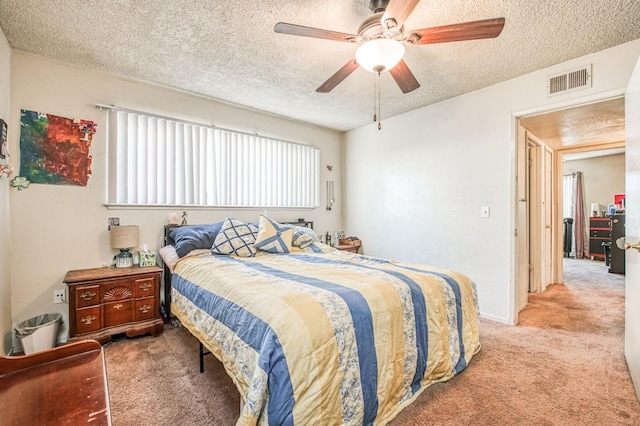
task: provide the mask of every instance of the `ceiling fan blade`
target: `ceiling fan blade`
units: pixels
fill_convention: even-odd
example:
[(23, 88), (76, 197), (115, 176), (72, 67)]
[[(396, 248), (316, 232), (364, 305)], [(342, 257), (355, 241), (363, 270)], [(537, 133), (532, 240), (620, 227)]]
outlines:
[(406, 41), (413, 42), (412, 40), (417, 34), (418, 40), (413, 44), (430, 44), (478, 39), (495, 38), (500, 34), (504, 26), (505, 20), (504, 18), (491, 19), (462, 23), (416, 30), (411, 31)]
[(355, 35), (327, 30), (310, 27), (287, 23), (279, 22), (274, 27), (274, 31), (278, 33), (324, 39), (345, 42), (356, 42), (357, 36)]
[(420, 0), (391, 0), (387, 6), (383, 15), (381, 22), (384, 28), (390, 28), (401, 27), (418, 3)]
[(319, 87), (316, 90), (316, 92), (321, 93), (328, 93), (339, 84), (354, 71), (360, 66), (355, 59), (352, 59), (340, 69)]
[(404, 61), (405, 60), (401, 60), (396, 66), (389, 71), (389, 72), (399, 86), (403, 93), (407, 93), (412, 91), (420, 87), (420, 85)]

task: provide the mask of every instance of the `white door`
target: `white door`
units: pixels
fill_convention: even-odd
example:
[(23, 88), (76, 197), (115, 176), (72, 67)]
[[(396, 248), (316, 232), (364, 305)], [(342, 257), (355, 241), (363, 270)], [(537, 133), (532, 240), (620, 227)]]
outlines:
[(517, 314), (521, 309), (525, 307), (528, 301), (529, 281), (529, 250), (528, 227), (528, 153), (526, 130), (522, 127), (518, 125), (517, 160), (517, 215), (516, 238), (516, 309), (514, 315), (514, 323), (517, 322)]
[(554, 233), (553, 224), (553, 170), (554, 166), (553, 161), (553, 152), (549, 147), (545, 146), (544, 155), (544, 164), (543, 171), (544, 175), (542, 200), (543, 204), (544, 238), (543, 236), (543, 263), (542, 267), (543, 271), (543, 275), (542, 290), (546, 289), (547, 286), (553, 282), (552, 275), (553, 260), (554, 256), (553, 249), (553, 237)]
[(528, 193), (527, 198), (528, 202), (528, 227), (529, 249), (529, 292), (542, 292), (541, 277), (542, 269), (541, 258), (542, 249), (541, 214), (540, 216), (542, 202), (541, 193), (540, 175), (541, 167), (541, 147), (532, 139), (531, 134), (527, 131), (528, 161)]
[[(640, 244), (640, 59), (636, 65), (628, 87), (625, 100), (626, 156), (626, 242), (635, 245)], [(625, 301), (625, 354), (630, 373), (638, 396), (640, 399), (640, 250), (632, 249), (626, 250), (626, 269), (625, 284), (626, 290)]]

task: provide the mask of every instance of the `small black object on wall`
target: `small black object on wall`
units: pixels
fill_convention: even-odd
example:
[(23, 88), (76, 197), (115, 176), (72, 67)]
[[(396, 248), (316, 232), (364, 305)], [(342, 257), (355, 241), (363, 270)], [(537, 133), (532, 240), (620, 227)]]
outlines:
[(5, 121), (1, 119), (0, 120), (0, 159), (4, 159), (8, 156), (7, 139), (7, 125)]

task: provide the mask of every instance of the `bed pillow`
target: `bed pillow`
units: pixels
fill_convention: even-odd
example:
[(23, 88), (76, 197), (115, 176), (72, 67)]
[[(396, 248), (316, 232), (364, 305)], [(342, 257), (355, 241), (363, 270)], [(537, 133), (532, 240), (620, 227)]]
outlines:
[(214, 242), (224, 222), (218, 222), (205, 225), (182, 226), (172, 229), (169, 235), (174, 241), (174, 245), (177, 255), (181, 258), (185, 256), (193, 250), (200, 249), (210, 249)]
[(172, 274), (177, 263), (180, 258), (177, 253), (174, 246), (168, 245), (163, 247), (158, 251), (162, 259), (164, 264), (168, 267)]
[(272, 253), (290, 253), (292, 248), (292, 240), (294, 232), (294, 229), (285, 225), (280, 224), (273, 220), (261, 215), (259, 221), (259, 230), (254, 244), (255, 248)]
[(321, 242), (317, 236), (314, 231), (310, 228), (299, 226), (293, 226), (293, 234), (292, 245), (295, 247), (304, 248), (310, 245), (315, 242)]
[(231, 254), (243, 257), (251, 257), (255, 255), (256, 251), (254, 243), (259, 230), (253, 226), (231, 218), (227, 218), (223, 223), (222, 226), (211, 247), (211, 252), (215, 254)]
[[(176, 250), (172, 245), (168, 245), (161, 248), (159, 252), (164, 264), (168, 267), (170, 272), (173, 273), (175, 268), (177, 264), (181, 259), (177, 254)], [(185, 258), (199, 256), (206, 254), (210, 254), (210, 248), (206, 249), (196, 249), (191, 251), (182, 258)]]

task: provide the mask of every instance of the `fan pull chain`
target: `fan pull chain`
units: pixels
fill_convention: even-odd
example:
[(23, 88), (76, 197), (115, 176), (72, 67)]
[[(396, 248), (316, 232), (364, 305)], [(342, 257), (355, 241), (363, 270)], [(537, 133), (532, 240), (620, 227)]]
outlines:
[(381, 130), (381, 115), (380, 106), (381, 102), (380, 91), (380, 85), (381, 87), (380, 80), (380, 72), (378, 72), (377, 75), (377, 82), (378, 82), (377, 86), (378, 108), (377, 114), (378, 118), (378, 130)]
[(378, 73), (374, 73), (374, 83), (373, 87), (374, 97), (374, 110), (373, 121), (378, 123), (378, 130), (381, 130), (380, 113), (380, 72), (376, 72)]
[(373, 76), (373, 110), (374, 108), (373, 121), (376, 122), (377, 120), (377, 108), (376, 89), (376, 73), (374, 73)]

